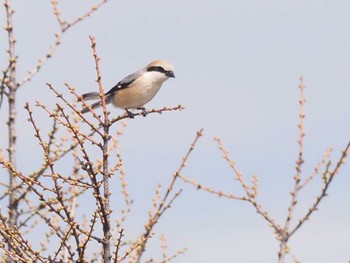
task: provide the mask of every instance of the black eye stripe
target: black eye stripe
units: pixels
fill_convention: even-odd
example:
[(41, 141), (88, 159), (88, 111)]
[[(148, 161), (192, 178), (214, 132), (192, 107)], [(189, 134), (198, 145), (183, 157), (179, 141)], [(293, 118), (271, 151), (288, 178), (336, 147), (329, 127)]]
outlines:
[(165, 73), (168, 71), (164, 70), (164, 68), (160, 66), (152, 66), (148, 68), (147, 67), (147, 71), (154, 71), (158, 72)]

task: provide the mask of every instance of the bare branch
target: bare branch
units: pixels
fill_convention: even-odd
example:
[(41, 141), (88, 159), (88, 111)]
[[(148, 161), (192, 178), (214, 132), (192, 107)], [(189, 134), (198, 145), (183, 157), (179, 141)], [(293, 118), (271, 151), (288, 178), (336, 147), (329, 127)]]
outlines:
[(292, 236), (306, 221), (310, 219), (310, 217), (313, 213), (314, 212), (318, 210), (318, 207), (320, 203), (327, 195), (327, 191), (336, 174), (338, 173), (340, 169), (344, 164), (348, 154), (350, 153), (350, 142), (349, 142), (343, 151), (342, 154), (335, 167), (331, 172), (329, 169), (330, 163), (330, 161), (326, 167), (324, 174), (323, 172), (324, 181), (324, 185), (319, 196), (317, 196), (315, 201), (309, 209), (307, 213), (299, 220), (297, 225), (290, 231), (288, 238)]
[(224, 159), (228, 162), (230, 166), (233, 170), (235, 174), (235, 178), (240, 184), (244, 190), (247, 196), (243, 197), (242, 196), (243, 201), (247, 201), (251, 203), (255, 208), (256, 212), (262, 216), (269, 224), (274, 230), (277, 235), (281, 232), (281, 228), (275, 221), (268, 213), (267, 211), (263, 209), (261, 205), (257, 202), (255, 193), (256, 191), (256, 186), (254, 183), (254, 187), (253, 192), (248, 185), (244, 182), (242, 173), (237, 168), (236, 164), (231, 158), (228, 152), (225, 148), (219, 137), (215, 138), (219, 146), (219, 149), (223, 152), (224, 156)]
[(296, 173), (294, 177), (294, 187), (291, 193), (291, 202), (288, 208), (288, 213), (284, 224), (283, 231), (279, 234), (281, 234), (280, 241), (280, 250), (278, 254), (279, 262), (283, 262), (285, 254), (288, 253), (287, 245), (287, 241), (289, 237), (289, 232), (290, 224), (294, 214), (294, 210), (298, 202), (298, 193), (301, 187), (300, 184), (301, 180), (302, 166), (304, 162), (303, 155), (303, 143), (305, 136), (304, 119), (305, 121), (305, 97), (304, 93), (305, 89), (305, 85), (302, 77), (301, 76), (299, 85), (300, 91), (300, 97), (299, 102), (300, 106), (299, 121), (298, 127), (299, 131), (299, 137), (298, 141), (299, 149), (298, 158), (296, 162)]
[[(196, 136), (193, 142), (191, 143), (190, 147), (185, 155), (182, 159), (182, 161), (176, 172), (173, 174), (173, 178), (167, 189), (165, 194), (158, 205), (155, 204), (159, 197), (154, 198), (154, 207), (157, 207), (153, 213), (150, 213), (149, 219), (145, 226), (145, 231), (140, 239), (144, 239), (150, 235), (154, 227), (158, 222), (160, 218), (163, 214), (171, 205), (176, 198), (180, 195), (182, 190), (178, 191), (168, 202), (169, 197), (172, 192), (174, 185), (177, 179), (186, 165), (186, 163), (191, 153), (194, 149), (197, 142), (203, 133), (203, 129), (197, 131)], [(140, 246), (137, 251), (137, 262), (139, 262), (144, 251), (146, 244), (145, 240)]]
[(30, 70), (26, 76), (15, 86), (19, 87), (23, 86), (23, 85), (28, 82), (39, 72), (42, 67), (53, 55), (58, 46), (62, 44), (61, 37), (66, 31), (85, 19), (89, 17), (101, 7), (110, 0), (104, 0), (100, 1), (97, 5), (91, 7), (89, 11), (78, 17), (74, 20), (70, 22), (65, 21), (61, 16), (61, 13), (58, 8), (58, 0), (53, 0), (51, 1), (53, 8), (53, 12), (58, 22), (60, 27), (60, 31), (55, 34), (55, 38), (52, 45), (51, 44), (48, 50), (42, 58), (38, 60), (34, 68)]

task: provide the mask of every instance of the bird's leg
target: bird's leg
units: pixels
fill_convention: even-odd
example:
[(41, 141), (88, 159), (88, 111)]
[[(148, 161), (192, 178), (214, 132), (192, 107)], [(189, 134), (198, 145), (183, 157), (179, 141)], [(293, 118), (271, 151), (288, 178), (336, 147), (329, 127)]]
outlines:
[(141, 113), (143, 117), (146, 117), (148, 113), (147, 114), (147, 110), (143, 107), (138, 107), (137, 110), (141, 110), (143, 112)]
[(134, 114), (127, 109), (125, 108), (127, 114), (129, 118), (133, 119), (134, 118)]

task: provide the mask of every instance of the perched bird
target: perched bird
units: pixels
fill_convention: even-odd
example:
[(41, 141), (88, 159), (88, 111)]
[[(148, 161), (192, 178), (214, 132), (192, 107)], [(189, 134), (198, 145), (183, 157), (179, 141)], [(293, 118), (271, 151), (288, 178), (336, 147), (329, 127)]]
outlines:
[[(111, 103), (116, 107), (125, 109), (130, 117), (133, 118), (133, 114), (128, 109), (141, 109), (143, 114), (145, 117), (146, 112), (143, 106), (151, 100), (152, 100), (159, 90), (164, 82), (169, 78), (173, 78), (175, 77), (172, 65), (164, 61), (157, 60), (152, 62), (145, 67), (129, 75), (117, 83), (114, 87), (104, 94), (106, 104)], [(81, 95), (83, 100), (96, 100), (101, 98), (98, 92), (92, 92)], [(92, 109), (95, 109), (102, 106), (101, 101), (99, 101), (91, 105)], [(89, 108), (85, 108), (80, 112), (85, 113), (89, 111)]]

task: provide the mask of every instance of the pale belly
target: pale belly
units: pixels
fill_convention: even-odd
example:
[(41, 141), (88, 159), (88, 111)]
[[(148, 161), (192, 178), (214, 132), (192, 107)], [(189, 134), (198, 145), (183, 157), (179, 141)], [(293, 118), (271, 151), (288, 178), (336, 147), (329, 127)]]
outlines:
[(119, 108), (130, 109), (142, 107), (152, 99), (156, 95), (159, 90), (161, 86), (162, 85), (150, 87), (148, 86), (141, 89), (134, 86), (127, 88), (119, 90), (114, 97), (114, 100), (112, 101), (113, 105)]

